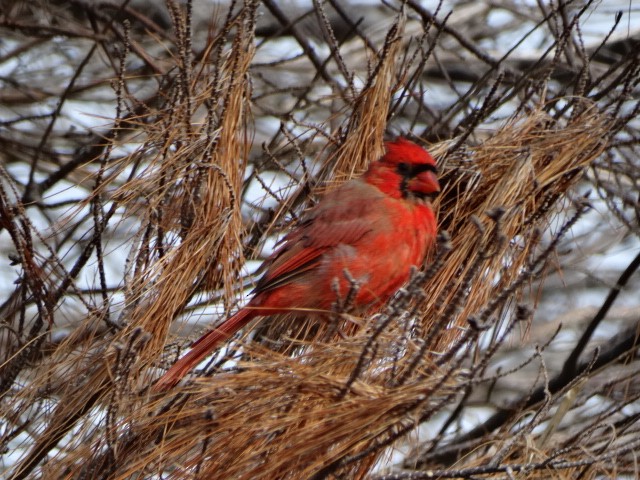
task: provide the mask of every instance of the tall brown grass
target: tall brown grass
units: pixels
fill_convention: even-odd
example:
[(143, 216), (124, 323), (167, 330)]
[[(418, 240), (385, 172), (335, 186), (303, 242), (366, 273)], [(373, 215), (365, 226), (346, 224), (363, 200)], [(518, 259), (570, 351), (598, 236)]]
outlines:
[[(372, 478), (471, 478), (518, 473), (523, 478), (595, 476), (630, 470), (639, 438), (628, 430), (633, 414), (616, 426), (623, 442), (610, 441), (612, 455), (589, 434), (601, 427), (584, 422), (584, 430), (571, 437), (548, 429), (543, 441), (532, 441), (534, 429), (551, 421), (558, 405), (587, 391), (597, 374), (636, 349), (632, 332), (598, 357), (583, 359), (557, 376), (546, 371), (540, 346), (519, 366), (541, 361), (541, 380), (531, 379), (529, 391), (498, 412), (504, 414), (481, 434), (434, 432), (437, 418), (454, 422), (474, 390), (501, 377), (488, 367), (515, 332), (529, 330), (534, 304), (529, 295), (558, 260), (558, 246), (590, 205), (576, 187), (594, 179), (586, 172), (616, 170), (610, 160), (619, 148), (637, 149), (637, 141), (619, 144), (633, 127), (635, 104), (627, 99), (637, 86), (638, 59), (631, 54), (596, 80), (586, 72), (597, 59), (572, 41), (577, 24), (566, 23), (556, 39), (556, 52), (570, 52), (584, 64), (565, 84), (552, 76), (564, 63), (559, 53), (517, 73), (506, 57), (476, 81), (477, 108), (462, 97), (451, 109), (467, 110), (445, 140), (435, 142), (422, 128), (431, 100), (423, 90), (436, 47), (462, 35), (412, 2), (397, 11), (387, 10), (390, 20), (384, 36), (355, 35), (367, 59), (339, 57), (341, 46), (321, 2), (314, 3), (314, 13), (332, 54), (321, 69), (310, 45), (305, 43), (303, 23), (280, 26), (307, 50), (290, 61), (260, 63), (255, 56), (262, 43), (256, 36), (256, 1), (217, 10), (205, 33), (192, 31), (195, 4), (167, 4), (170, 34), (143, 12), (124, 5), (113, 17), (79, 2), (68, 13), (50, 13), (50, 25), (41, 31), (98, 47), (110, 59), (116, 116), (111, 128), (60, 164), (42, 142), (32, 157), (14, 159), (78, 184), (88, 195), (44, 233), (31, 220), (37, 189), (47, 192), (43, 181), (20, 185), (3, 167), (0, 217), (20, 267), (15, 291), (2, 306), (2, 445), (20, 453), (7, 478)], [(443, 234), (425, 266), (418, 266), (409, 284), (379, 313), (363, 319), (338, 308), (325, 324), (303, 327), (313, 334), (296, 335), (288, 322), (265, 323), (268, 337), (278, 336), (279, 349), (241, 334), (217, 357), (169, 393), (152, 393), (149, 387), (187, 345), (197, 302), (216, 301), (231, 311), (242, 290), (241, 273), (246, 258), (256, 258), (266, 237), (287, 229), (318, 196), (359, 173), (383, 152), (383, 138), (398, 132), (396, 119), (412, 125), (410, 135), (437, 156), (444, 190), (435, 205)], [(247, 187), (267, 169), (289, 178), (289, 195), (270, 190), (265, 195), (279, 200), (273, 209), (248, 204)], [(270, 115), (281, 121), (280, 131), (259, 148), (254, 122)], [(108, 285), (105, 272), (115, 249), (126, 262), (116, 288)], [(78, 303), (77, 316), (62, 333), (55, 331), (64, 301)], [(267, 78), (275, 73), (300, 77), (307, 90), (278, 86)], [(401, 471), (385, 476), (393, 448), (406, 448)], [(18, 28), (27, 7), (13, 8), (3, 28)], [(145, 82), (152, 74), (159, 78), (153, 93), (144, 98), (134, 90)], [(96, 272), (93, 291), (81, 290), (78, 272)], [(637, 172), (619, 169), (616, 176), (631, 179), (637, 195)], [(313, 86), (331, 86), (334, 95), (314, 95)], [(263, 2), (276, 18), (285, 14), (275, 2)], [(306, 110), (325, 116), (320, 123), (302, 118)], [(632, 404), (637, 393), (627, 390), (619, 408)], [(511, 105), (509, 116), (495, 121), (499, 108)], [(566, 12), (559, 8), (546, 14), (558, 22)], [(74, 90), (73, 82), (58, 96), (62, 103)], [(286, 97), (291, 109), (265, 99)], [(120, 46), (117, 52), (105, 44), (105, 35)], [(626, 383), (610, 384), (612, 397)], [(68, 15), (64, 32), (56, 15)], [(416, 14), (422, 18), (420, 36), (416, 35)], [(360, 85), (345, 73), (362, 75)], [(299, 63), (313, 71), (299, 73)]]

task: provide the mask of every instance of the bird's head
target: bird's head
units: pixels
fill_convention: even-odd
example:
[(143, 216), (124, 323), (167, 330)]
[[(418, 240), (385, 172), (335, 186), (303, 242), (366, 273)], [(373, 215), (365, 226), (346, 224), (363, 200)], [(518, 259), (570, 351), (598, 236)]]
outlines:
[(381, 159), (371, 165), (364, 177), (367, 182), (374, 185), (386, 194), (395, 198), (426, 200), (431, 199), (438, 195), (440, 191), (440, 187), (437, 177), (436, 162), (428, 152), (416, 144), (402, 137), (398, 137), (395, 141), (385, 142), (386, 153)]

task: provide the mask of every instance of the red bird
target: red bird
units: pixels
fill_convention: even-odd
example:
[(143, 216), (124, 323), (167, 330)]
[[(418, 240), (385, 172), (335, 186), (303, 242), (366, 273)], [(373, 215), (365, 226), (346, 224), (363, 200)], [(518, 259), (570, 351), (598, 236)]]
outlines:
[(440, 192), (440, 188), (436, 174), (436, 163), (429, 153), (414, 143), (402, 138), (385, 144), (387, 154), (370, 166), (363, 176), (348, 182), (327, 194), (283, 240), (282, 244), (265, 262), (266, 272), (253, 291), (254, 295), (247, 305), (219, 326), (198, 339), (187, 354), (176, 362), (156, 383), (154, 390), (159, 391), (172, 387), (220, 344), (256, 317), (285, 313), (301, 309), (330, 310), (338, 295), (343, 299), (352, 287), (345, 270), (359, 285), (352, 306), (371, 308), (382, 305), (408, 280), (411, 266), (421, 265), (436, 236), (436, 219), (429, 200)]

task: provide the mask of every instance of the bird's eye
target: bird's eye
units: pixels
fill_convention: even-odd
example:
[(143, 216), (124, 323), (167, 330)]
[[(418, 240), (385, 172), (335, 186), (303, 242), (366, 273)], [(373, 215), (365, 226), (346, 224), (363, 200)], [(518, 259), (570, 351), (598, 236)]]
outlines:
[(411, 164), (402, 162), (397, 164), (397, 172), (401, 175), (408, 178), (414, 177), (419, 174), (424, 172), (429, 171), (437, 173), (436, 166), (429, 164)]
[(399, 163), (397, 166), (397, 172), (403, 176), (409, 176), (411, 173), (411, 169), (409, 164), (405, 163)]

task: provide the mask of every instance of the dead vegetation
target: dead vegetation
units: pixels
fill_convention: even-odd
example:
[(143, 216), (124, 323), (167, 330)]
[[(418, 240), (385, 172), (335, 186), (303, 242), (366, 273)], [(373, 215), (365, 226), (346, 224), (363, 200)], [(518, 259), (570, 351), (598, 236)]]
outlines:
[[(575, 275), (574, 264), (607, 251), (611, 244), (637, 250), (639, 229), (638, 82), (640, 66), (636, 31), (620, 37), (625, 12), (609, 19), (610, 32), (595, 43), (584, 40), (582, 23), (597, 12), (598, 4), (566, 2), (517, 11), (517, 3), (424, 7), (415, 1), (366, 7), (360, 17), (340, 2), (319, 2), (289, 11), (271, 0), (204, 7), (204, 3), (3, 2), (0, 23), (5, 38), (0, 61), (6, 72), (0, 98), (0, 217), (3, 276), (0, 334), (0, 451), (6, 478), (306, 478), (594, 478), (638, 475), (635, 457), (639, 448), (636, 340), (640, 319), (637, 300), (625, 310), (614, 304), (622, 291), (638, 287), (639, 254), (620, 268), (595, 269), (588, 278), (604, 289), (601, 306), (573, 322), (567, 313), (572, 287), (588, 289)], [(151, 394), (149, 387), (195, 336), (194, 321), (207, 325), (233, 310), (243, 290), (255, 277), (242, 269), (247, 260), (260, 259), (262, 248), (335, 184), (360, 173), (382, 150), (383, 136), (410, 135), (438, 157), (444, 191), (437, 204), (441, 232), (437, 250), (386, 308), (370, 318), (353, 318), (342, 304), (313, 337), (297, 335), (285, 324), (269, 324), (263, 338), (279, 337), (276, 346), (245, 334), (169, 394)], [(514, 48), (497, 58), (482, 46), (493, 33), (486, 28), (491, 11), (511, 11), (514, 46), (536, 31), (549, 36), (542, 49), (522, 58)], [(543, 312), (566, 313), (563, 324), (533, 315), (538, 305)], [(588, 231), (595, 203), (608, 222)], [(482, 419), (468, 420), (482, 407)]]

